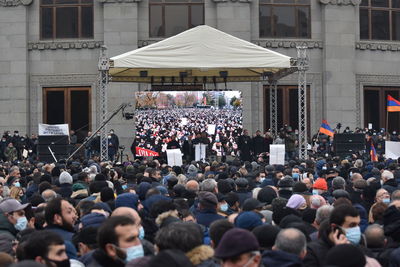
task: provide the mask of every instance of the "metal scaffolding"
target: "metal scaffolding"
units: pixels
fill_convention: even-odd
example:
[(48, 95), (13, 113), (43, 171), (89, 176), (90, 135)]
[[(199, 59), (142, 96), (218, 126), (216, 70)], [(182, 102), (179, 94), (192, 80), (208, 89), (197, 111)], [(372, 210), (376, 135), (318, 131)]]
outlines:
[(269, 95), (270, 99), (270, 127), (271, 135), (272, 133), (274, 139), (276, 138), (278, 133), (277, 124), (277, 80), (271, 80), (270, 83)]
[[(98, 64), (99, 76), (99, 82), (98, 89), (99, 97), (98, 102), (99, 100), (100, 114), (100, 124), (106, 123), (107, 119), (107, 109), (108, 111), (107, 102), (107, 86), (109, 81), (108, 72), (110, 67), (109, 60), (107, 56), (107, 46), (102, 46)], [(100, 151), (101, 161), (105, 161), (108, 160), (108, 149), (107, 128), (106, 124), (100, 131)]]
[(297, 58), (298, 80), (298, 123), (299, 121), (298, 130), (298, 137), (299, 155), (299, 159), (303, 160), (307, 160), (307, 148), (308, 144), (307, 135), (308, 137), (307, 130), (307, 87), (306, 72), (309, 67), (309, 61), (307, 55), (307, 46), (297, 46)]

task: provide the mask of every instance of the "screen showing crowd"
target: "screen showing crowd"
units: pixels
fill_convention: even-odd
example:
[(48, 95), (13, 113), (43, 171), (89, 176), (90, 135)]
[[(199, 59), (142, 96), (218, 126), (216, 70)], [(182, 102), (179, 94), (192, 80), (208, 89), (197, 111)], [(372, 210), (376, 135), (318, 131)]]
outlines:
[(136, 147), (147, 149), (163, 154), (166, 152), (167, 144), (173, 140), (178, 142), (182, 146), (185, 141), (196, 138), (197, 135), (206, 133), (211, 147), (215, 144), (223, 144), (226, 149), (227, 154), (234, 154), (237, 150), (236, 137), (242, 132), (242, 100), (240, 91), (179, 91), (157, 92), (154, 91), (150, 92), (138, 92), (136, 95), (136, 114), (135, 118), (136, 132), (135, 143)]

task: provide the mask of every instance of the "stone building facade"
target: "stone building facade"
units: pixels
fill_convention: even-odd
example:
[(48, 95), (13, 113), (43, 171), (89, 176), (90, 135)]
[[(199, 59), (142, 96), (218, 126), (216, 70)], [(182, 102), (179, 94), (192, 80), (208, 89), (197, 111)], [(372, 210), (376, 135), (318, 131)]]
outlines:
[[(296, 45), (307, 45), (311, 66), (307, 76), (310, 132), (316, 132), (322, 119), (327, 119), (333, 128), (338, 123), (352, 127), (364, 127), (372, 122), (374, 128), (386, 127), (385, 96), (389, 94), (396, 98), (400, 97), (400, 21), (397, 15), (398, 1), (348, 0), (178, 0), (169, 5), (169, 1), (161, 0), (0, 0), (0, 130), (18, 130), (23, 133), (36, 133), (38, 123), (64, 120), (76, 128), (89, 123), (85, 129), (94, 129), (99, 125), (97, 83), (97, 64), (101, 46), (106, 45), (110, 57), (156, 42), (173, 33), (203, 23), (259, 45), (296, 58)], [(244, 127), (253, 132), (258, 129), (264, 130), (268, 128), (268, 87), (257, 83), (228, 84), (228, 88), (242, 91), (244, 108)], [(281, 124), (296, 124), (296, 94), (297, 76), (295, 72), (279, 81), (280, 112), (278, 118)], [(149, 85), (118, 83), (110, 83), (108, 95), (108, 105), (110, 112), (123, 102), (133, 101), (135, 91), (149, 89)], [(129, 147), (133, 139), (134, 124), (117, 115), (107, 128), (113, 128), (120, 137), (123, 144)], [(398, 114), (389, 114), (390, 130), (400, 129), (400, 118)], [(187, 27), (171, 27), (178, 24), (190, 19)], [(63, 114), (56, 112), (61, 105), (64, 110)], [(293, 9), (296, 13), (284, 13)]]

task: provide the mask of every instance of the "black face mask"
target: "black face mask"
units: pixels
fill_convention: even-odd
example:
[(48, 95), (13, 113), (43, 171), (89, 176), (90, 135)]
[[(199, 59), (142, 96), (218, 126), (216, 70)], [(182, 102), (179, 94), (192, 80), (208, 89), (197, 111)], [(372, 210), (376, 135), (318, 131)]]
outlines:
[(70, 267), (70, 263), (69, 259), (66, 259), (62, 261), (58, 261), (47, 259), (47, 261), (54, 264), (58, 267)]

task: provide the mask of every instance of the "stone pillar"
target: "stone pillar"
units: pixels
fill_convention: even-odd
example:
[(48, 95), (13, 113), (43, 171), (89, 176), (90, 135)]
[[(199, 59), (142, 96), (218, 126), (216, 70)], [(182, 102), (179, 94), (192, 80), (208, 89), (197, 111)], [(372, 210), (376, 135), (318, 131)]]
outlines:
[(359, 0), (320, 0), (322, 13), (322, 34), (324, 42), (323, 71), (324, 86), (323, 91), (323, 97), (326, 114), (323, 115), (333, 127), (339, 122), (344, 126), (356, 127), (357, 102), (356, 93), (356, 81), (354, 73), (355, 67), (355, 49), (356, 37), (359, 30)]
[[(108, 49), (108, 56), (111, 57), (136, 49), (138, 41), (138, 1), (136, 0), (103, 0), (104, 28), (104, 43)], [(121, 103), (133, 103), (136, 90), (137, 91), (138, 85), (134, 83), (113, 83), (111, 82), (108, 87), (108, 109), (110, 113), (117, 108)], [(112, 119), (107, 127), (107, 130), (114, 129), (120, 140), (120, 144), (125, 146), (125, 153), (131, 154), (129, 148), (133, 141), (135, 124), (132, 120), (126, 120), (119, 114)]]
[(29, 132), (28, 121), (29, 123), (29, 111), (28, 60), (28, 51), (27, 46), (28, 30), (28, 18), (27, 14), (28, 10), (27, 6), (31, 4), (33, 0), (0, 0), (0, 93), (0, 121), (7, 122), (0, 126), (0, 131), (9, 130), (19, 130), (22, 135)]

